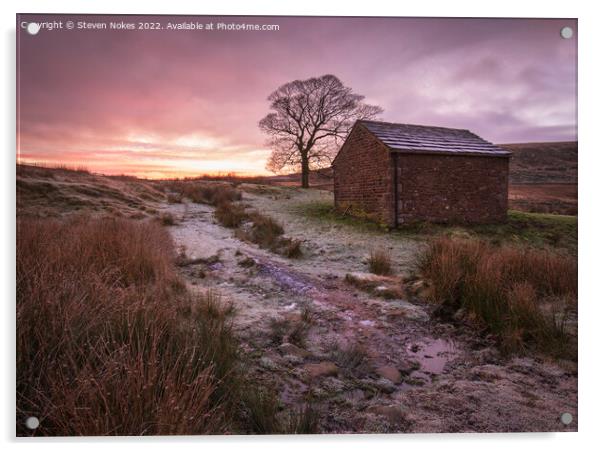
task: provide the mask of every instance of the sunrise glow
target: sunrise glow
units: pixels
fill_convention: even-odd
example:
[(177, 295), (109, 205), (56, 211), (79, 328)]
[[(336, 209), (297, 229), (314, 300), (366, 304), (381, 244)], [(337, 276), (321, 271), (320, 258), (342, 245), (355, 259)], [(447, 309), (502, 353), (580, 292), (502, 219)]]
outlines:
[[(256, 124), (268, 111), (267, 96), (280, 85), (292, 80), (333, 73), (356, 92), (365, 95), (367, 102), (384, 107), (383, 121), (468, 128), (495, 143), (576, 140), (576, 39), (562, 39), (558, 31), (567, 24), (576, 29), (575, 20), (542, 20), (342, 18), (253, 18), (253, 24), (278, 24), (278, 31), (164, 31), (86, 30), (41, 30), (37, 36), (19, 34), (18, 65), (18, 162), (85, 166), (94, 172), (156, 178), (234, 172), (243, 175), (269, 174), (265, 167), (270, 150)], [(60, 16), (44, 15), (46, 21)], [(218, 22), (218, 17), (203, 19)]]

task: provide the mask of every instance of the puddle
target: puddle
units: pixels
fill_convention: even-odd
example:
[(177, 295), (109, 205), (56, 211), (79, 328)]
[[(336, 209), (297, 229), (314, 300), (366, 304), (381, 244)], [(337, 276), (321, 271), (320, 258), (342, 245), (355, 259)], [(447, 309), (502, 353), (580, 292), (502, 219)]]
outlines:
[(406, 346), (408, 358), (420, 364), (420, 368), (410, 374), (411, 382), (404, 382), (402, 385), (402, 390), (406, 390), (418, 386), (429, 384), (435, 376), (443, 373), (446, 364), (458, 356), (460, 351), (453, 341), (442, 339), (430, 339), (411, 343)]
[(438, 374), (442, 373), (446, 363), (454, 358), (458, 355), (458, 350), (454, 342), (442, 339), (435, 339), (408, 344), (407, 349), (410, 357), (414, 360), (418, 361), (421, 365), (419, 372), (431, 374)]

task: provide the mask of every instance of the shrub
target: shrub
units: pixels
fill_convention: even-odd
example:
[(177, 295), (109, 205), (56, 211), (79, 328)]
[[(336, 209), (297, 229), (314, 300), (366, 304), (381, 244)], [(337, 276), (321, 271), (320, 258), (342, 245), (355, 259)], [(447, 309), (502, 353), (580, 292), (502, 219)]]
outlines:
[(295, 259), (300, 258), (303, 254), (301, 247), (301, 243), (299, 240), (289, 239), (283, 246), (283, 255), (288, 258)]
[(186, 179), (182, 180), (174, 180), (161, 182), (164, 188), (172, 192), (168, 195), (168, 202), (179, 203), (185, 197), (196, 203), (202, 203), (216, 206), (223, 202), (234, 202), (242, 199), (242, 194), (228, 183), (220, 183)]
[(277, 417), (278, 410), (280, 405), (278, 397), (273, 391), (265, 389), (263, 390), (250, 390), (245, 394), (244, 404), (247, 411), (248, 419), (252, 432), (259, 434), (275, 434), (281, 432), (281, 427)]
[(289, 416), (288, 421), (283, 432), (291, 434), (315, 434), (319, 432), (319, 426), (320, 418), (319, 411), (314, 407), (312, 403), (305, 403), (304, 405), (292, 411)]
[(289, 320), (285, 318), (271, 318), (269, 325), (269, 336), (272, 343), (276, 345), (282, 344), (285, 340), (292, 344), (300, 347), (304, 347), (310, 329), (314, 321), (314, 314), (305, 306), (301, 311), (299, 320)]
[(183, 197), (181, 193), (171, 193), (167, 194), (167, 202), (172, 204), (177, 203), (181, 203), (182, 201), (182, 197)]
[(262, 247), (269, 248), (274, 248), (279, 238), (284, 232), (283, 227), (275, 220), (271, 217), (262, 214), (258, 212), (251, 212), (248, 217), (252, 223), (250, 234), (251, 241), (252, 241), (258, 244)]
[(290, 343), (302, 348), (306, 346), (306, 341), (311, 324), (302, 320), (300, 321), (296, 321), (292, 323), (289, 331), (288, 340)]
[(308, 305), (304, 305), (301, 309), (300, 316), (301, 321), (311, 325), (315, 322), (315, 316), (316, 316), (314, 312)]
[(282, 237), (284, 230), (282, 226), (277, 221), (270, 217), (255, 211), (247, 212), (247, 223), (238, 229), (236, 234), (238, 238), (258, 244), (260, 247), (268, 249), (275, 252), (281, 251)]
[(230, 228), (236, 228), (240, 226), (248, 217), (248, 216), (243, 206), (226, 201), (227, 202), (221, 202), (217, 207), (214, 213), (216, 219), (224, 226)]
[(446, 238), (439, 238), (431, 244), (420, 265), (423, 274), (432, 287), (429, 297), (450, 313), (462, 308), (466, 309), (487, 329), (499, 337), (501, 348), (509, 352), (520, 352), (530, 346), (551, 355), (574, 357), (570, 338), (566, 334), (562, 323), (552, 314), (545, 314), (541, 307), (544, 302), (560, 304), (576, 300), (577, 292), (577, 263), (573, 257), (536, 249), (522, 248), (506, 245), (497, 247), (482, 241)]
[(392, 273), (391, 262), (391, 257), (390, 253), (383, 249), (379, 249), (371, 252), (368, 262), (369, 268), (372, 273), (379, 275), (389, 275)]
[(167, 213), (163, 213), (161, 216), (161, 223), (166, 226), (172, 226), (175, 224), (175, 220), (172, 214), (168, 212)]
[(287, 319), (281, 319), (271, 318), (269, 325), (269, 336), (272, 343), (276, 345), (281, 345), (284, 341), (284, 339), (288, 332), (289, 326)]
[(215, 206), (225, 202), (232, 202), (239, 201), (243, 198), (241, 192), (229, 186), (216, 185), (213, 189), (208, 191), (206, 195), (209, 203)]
[(208, 291), (205, 295), (198, 300), (196, 302), (192, 307), (195, 312), (196, 316), (203, 318), (209, 318), (225, 322), (237, 312), (233, 302), (223, 302), (220, 296), (216, 292)]
[[(17, 226), (17, 330), (16, 343), (17, 365), (17, 434), (32, 434), (23, 425), (23, 418), (36, 415), (42, 423), (35, 433), (41, 435), (111, 435), (224, 433), (239, 428), (246, 430), (241, 411), (243, 379), (239, 364), (240, 356), (228, 317), (233, 313), (231, 305), (222, 303), (213, 293), (193, 296), (187, 293), (174, 268), (175, 253), (168, 231), (155, 222), (139, 222), (121, 219), (94, 219), (79, 217), (63, 222), (52, 220), (19, 220)], [(245, 391), (253, 392), (256, 387), (246, 386)]]
[(334, 341), (329, 347), (331, 358), (347, 375), (363, 375), (367, 373), (371, 370), (370, 363), (366, 349), (363, 345), (357, 343), (343, 344)]
[(302, 255), (301, 243), (297, 240), (282, 236), (284, 232), (283, 228), (277, 221), (270, 217), (255, 211), (248, 212), (244, 206), (227, 200), (220, 200), (214, 213), (215, 218), (225, 227), (237, 229), (236, 236), (241, 239), (255, 243), (262, 247), (290, 258), (300, 258)]
[(191, 186), (185, 191), (185, 195), (190, 198), (193, 202), (200, 203), (204, 203), (215, 206), (225, 202), (233, 202), (241, 199), (242, 197), (240, 192), (229, 186), (225, 185), (214, 185), (200, 184)]
[(264, 389), (250, 392), (245, 396), (244, 403), (251, 427), (251, 432), (262, 434), (314, 434), (319, 432), (320, 413), (310, 401), (297, 408), (293, 408), (287, 415), (279, 415), (280, 403), (278, 396), (274, 391)]

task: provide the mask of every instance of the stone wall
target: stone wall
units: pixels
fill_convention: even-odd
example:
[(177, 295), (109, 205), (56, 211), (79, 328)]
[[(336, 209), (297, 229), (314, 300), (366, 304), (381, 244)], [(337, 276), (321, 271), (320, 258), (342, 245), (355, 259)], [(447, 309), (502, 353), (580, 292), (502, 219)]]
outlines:
[(508, 201), (508, 167), (509, 159), (504, 157), (463, 156), (455, 155), (417, 155), (401, 154), (397, 157), (398, 165), (398, 220), (400, 224), (415, 221), (473, 223), (491, 223), (502, 222), (506, 220)]
[(390, 225), (394, 220), (392, 207), (393, 191), (392, 185), (393, 167), (391, 163), (391, 156), (388, 148), (363, 127), (359, 125), (354, 128), (342, 147), (333, 164), (334, 172), (334, 183), (335, 205), (338, 211), (365, 217)]

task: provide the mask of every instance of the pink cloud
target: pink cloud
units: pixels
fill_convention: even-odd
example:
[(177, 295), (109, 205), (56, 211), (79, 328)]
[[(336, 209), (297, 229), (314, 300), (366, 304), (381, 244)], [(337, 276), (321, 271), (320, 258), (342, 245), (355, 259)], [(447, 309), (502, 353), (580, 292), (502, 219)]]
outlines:
[[(576, 39), (562, 40), (558, 32), (563, 25), (577, 26), (575, 20), (332, 18), (225, 18), (145, 17), (144, 21), (179, 22), (189, 20), (279, 24), (278, 32), (110, 31), (44, 31), (32, 37), (19, 29), (19, 157), (22, 161), (87, 162), (95, 169), (160, 174), (163, 165), (170, 174), (174, 171), (189, 172), (217, 169), (251, 173), (262, 173), (269, 152), (256, 124), (267, 112), (266, 96), (279, 85), (290, 80), (333, 72), (371, 102), (385, 107), (384, 120), (469, 128), (494, 142), (562, 140), (576, 139)], [(73, 17), (21, 15), (18, 21), (79, 20)], [(94, 17), (87, 20), (122, 20), (136, 22), (139, 17)]]

